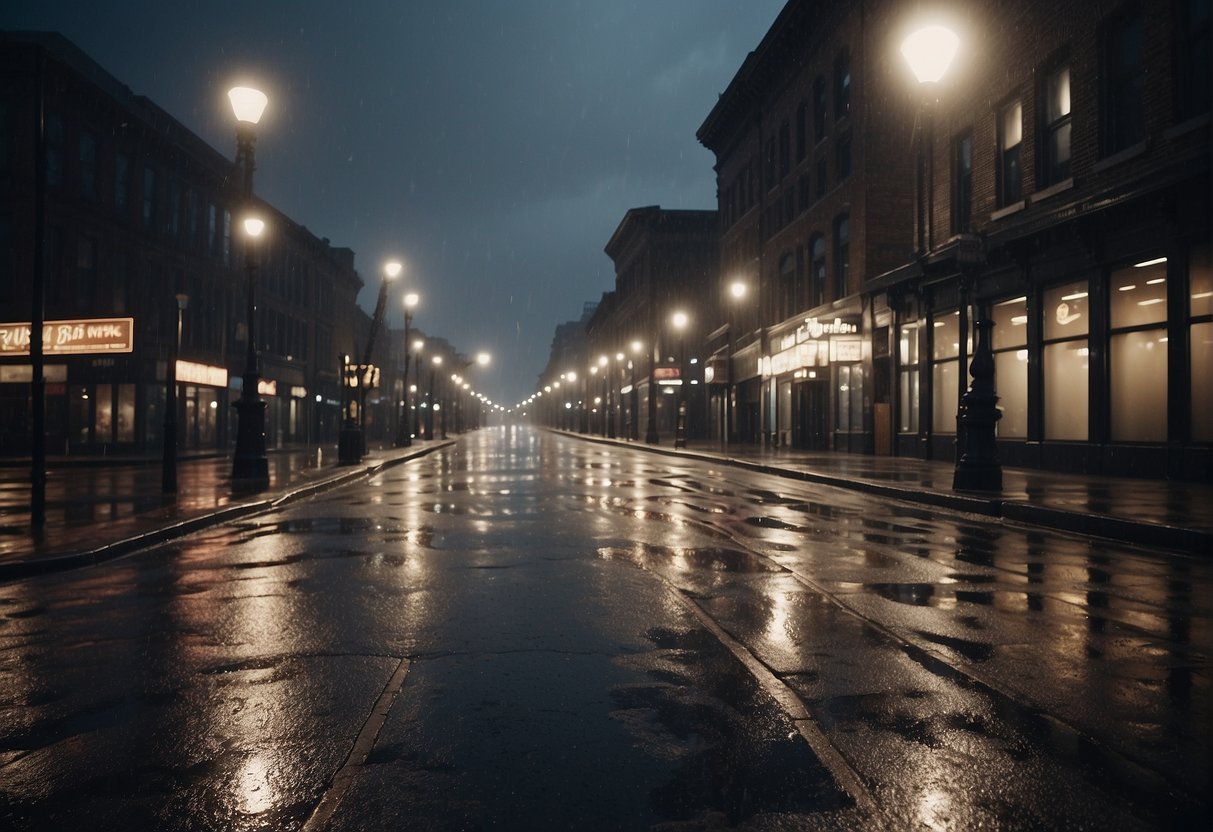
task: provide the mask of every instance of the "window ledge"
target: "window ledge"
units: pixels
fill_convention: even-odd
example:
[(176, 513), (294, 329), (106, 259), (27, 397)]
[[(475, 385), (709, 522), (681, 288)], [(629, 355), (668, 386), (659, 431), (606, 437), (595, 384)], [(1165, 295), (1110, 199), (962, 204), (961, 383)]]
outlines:
[(996, 221), (1024, 210), (1027, 204), (1025, 200), (1021, 199), (991, 213), (990, 218), (991, 221)]
[(1142, 141), (1103, 159), (1096, 163), (1092, 167), (1092, 171), (1098, 173), (1144, 154), (1148, 147), (1148, 140)]
[(1030, 196), (1029, 199), (1030, 204), (1035, 204), (1068, 190), (1074, 188), (1074, 179), (1070, 177), (1040, 191)]
[(1170, 128), (1163, 133), (1163, 137), (1169, 140), (1174, 139), (1193, 131), (1210, 126), (1211, 120), (1211, 113), (1206, 113), (1186, 120)]

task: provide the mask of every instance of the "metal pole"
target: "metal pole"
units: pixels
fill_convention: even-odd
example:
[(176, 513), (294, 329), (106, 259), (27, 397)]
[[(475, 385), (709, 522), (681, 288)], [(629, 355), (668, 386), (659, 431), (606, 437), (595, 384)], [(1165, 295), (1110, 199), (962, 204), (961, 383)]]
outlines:
[(43, 344), (45, 281), (44, 243), (46, 170), (45, 165), (45, 137), (44, 88), (45, 54), (39, 47), (36, 59), (36, 83), (35, 108), (36, 130), (34, 170), (35, 186), (34, 268), (31, 304), (31, 322), (30, 349), (32, 369), (31, 384), (32, 423), (31, 440), (31, 529), (39, 536), (45, 527), (46, 519), (45, 493), (46, 481), (44, 349)]
[(183, 295), (177, 295), (177, 326), (166, 368), (166, 384), (162, 470), (162, 494), (176, 494), (178, 490), (177, 467), (177, 405), (176, 390), (177, 386), (176, 365), (181, 346), (183, 317), (184, 306), (182, 302)]
[(405, 316), (404, 343), (404, 366), (402, 400), (402, 414), (398, 422), (396, 443), (396, 447), (410, 447), (412, 442), (409, 403), (409, 365), (410, 329), (412, 314), (406, 307)]
[[(252, 238), (246, 236), (245, 262), (247, 279), (246, 318), (247, 340), (245, 365), (240, 398), (232, 405), (236, 408), (238, 423), (232, 477), (235, 486), (244, 491), (260, 491), (268, 487), (269, 481), (265, 444), (265, 414), (267, 403), (261, 399), (258, 390), (260, 379), (256, 334), (256, 249)], [(246, 209), (252, 207), (255, 131), (241, 122), (237, 129), (238, 156), (243, 162), (243, 196)]]

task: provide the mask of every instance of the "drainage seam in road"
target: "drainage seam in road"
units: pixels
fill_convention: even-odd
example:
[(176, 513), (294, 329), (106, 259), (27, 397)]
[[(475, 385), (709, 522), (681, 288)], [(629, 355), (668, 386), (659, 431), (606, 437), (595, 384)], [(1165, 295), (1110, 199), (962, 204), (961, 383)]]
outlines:
[(388, 681), (363, 725), (343, 766), (334, 776), (330, 785), (302, 828), (301, 832), (318, 832), (325, 829), (372, 751), (389, 712), (403, 684), (410, 666), (409, 659), (403, 658)]
[(855, 802), (857, 810), (871, 817), (879, 815), (876, 803), (862, 778), (819, 727), (815, 718), (801, 698), (764, 663), (720, 626), (698, 603), (663, 575), (652, 573), (657, 575), (677, 598), (699, 621), (750, 673), (758, 683), (786, 713), (816, 756), (829, 771), (840, 788), (847, 792)]

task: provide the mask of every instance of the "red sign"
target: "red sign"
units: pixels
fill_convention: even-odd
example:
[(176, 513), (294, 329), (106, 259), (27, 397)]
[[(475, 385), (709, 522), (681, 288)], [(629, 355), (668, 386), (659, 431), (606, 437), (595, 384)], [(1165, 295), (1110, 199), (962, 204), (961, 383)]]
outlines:
[(653, 371), (653, 378), (657, 381), (680, 379), (680, 367), (664, 366), (662, 367), (655, 367)]

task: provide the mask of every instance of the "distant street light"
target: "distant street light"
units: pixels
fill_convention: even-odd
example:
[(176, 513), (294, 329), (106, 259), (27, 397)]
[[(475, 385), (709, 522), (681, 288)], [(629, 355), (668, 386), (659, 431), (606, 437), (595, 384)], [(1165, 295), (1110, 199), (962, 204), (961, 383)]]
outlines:
[[(264, 222), (250, 217), (244, 222), (246, 234), (245, 261), (247, 278), (246, 293), (246, 357), (240, 398), (234, 403), (237, 415), (237, 430), (232, 472), (233, 487), (240, 491), (251, 492), (264, 490), (269, 485), (268, 464), (265, 449), (265, 418), (266, 402), (260, 398), (258, 388), (260, 377), (255, 331), (256, 309), (256, 266), (254, 241), (264, 229)], [(253, 197), (253, 175), (255, 168), (255, 128), (267, 104), (267, 97), (261, 91), (247, 87), (233, 87), (228, 93), (237, 122), (237, 162), (242, 168), (242, 195), (245, 211), (251, 210)]]
[(409, 447), (412, 443), (412, 420), (409, 399), (410, 328), (413, 315), (413, 309), (419, 304), (419, 297), (417, 293), (410, 292), (405, 294), (403, 298), (405, 327), (403, 343), (404, 349), (404, 366), (403, 370), (401, 411), (397, 426), (396, 447)]
[(188, 305), (189, 295), (182, 293), (175, 295), (177, 314), (177, 325), (170, 355), (166, 365), (166, 377), (164, 431), (162, 469), (162, 494), (176, 494), (178, 489), (177, 468), (177, 446), (178, 442), (176, 389), (177, 385), (176, 366), (181, 349), (183, 314)]

